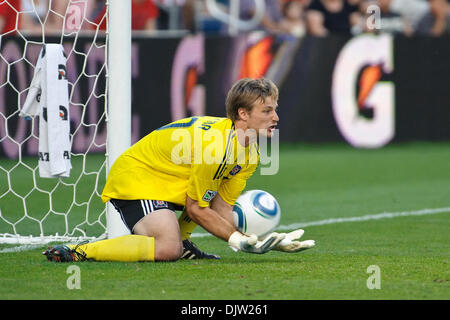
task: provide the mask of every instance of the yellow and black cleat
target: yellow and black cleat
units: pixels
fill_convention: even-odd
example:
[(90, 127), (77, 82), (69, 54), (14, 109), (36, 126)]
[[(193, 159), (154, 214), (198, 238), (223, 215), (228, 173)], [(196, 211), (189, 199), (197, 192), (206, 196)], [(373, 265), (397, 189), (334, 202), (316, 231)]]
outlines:
[(183, 253), (181, 257), (181, 259), (221, 259), (221, 257), (215, 254), (212, 254), (206, 253), (202, 251), (193, 243), (188, 239), (182, 241), (183, 245)]
[(82, 261), (86, 260), (86, 256), (84, 252), (80, 250), (77, 251), (78, 245), (73, 249), (65, 245), (57, 245), (53, 247), (50, 247), (45, 251), (42, 254), (46, 256), (49, 261), (58, 262), (71, 262)]

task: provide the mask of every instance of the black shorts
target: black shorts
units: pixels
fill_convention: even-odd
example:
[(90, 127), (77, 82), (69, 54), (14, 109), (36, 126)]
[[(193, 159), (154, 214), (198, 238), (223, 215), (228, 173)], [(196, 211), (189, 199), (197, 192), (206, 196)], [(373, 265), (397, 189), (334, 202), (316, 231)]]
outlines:
[(154, 211), (162, 209), (168, 209), (173, 211), (180, 210), (180, 211), (184, 209), (184, 207), (169, 202), (158, 200), (127, 200), (111, 199), (110, 201), (119, 213), (123, 221), (132, 234), (133, 233), (133, 229), (137, 222), (138, 222), (144, 217)]

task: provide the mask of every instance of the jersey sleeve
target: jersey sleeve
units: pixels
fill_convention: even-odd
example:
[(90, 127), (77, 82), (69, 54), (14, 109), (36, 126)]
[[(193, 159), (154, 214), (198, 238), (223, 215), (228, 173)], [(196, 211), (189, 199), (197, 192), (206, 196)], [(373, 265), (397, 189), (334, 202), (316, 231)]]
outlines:
[[(214, 131), (209, 131), (215, 122), (213, 121), (204, 121), (197, 124), (194, 128), (194, 143), (198, 148), (198, 144), (195, 137), (201, 136), (202, 142), (201, 154), (196, 154), (195, 148), (192, 149), (192, 158), (191, 171), (188, 183), (187, 195), (192, 199), (197, 201), (200, 207), (208, 207), (211, 201), (217, 194), (220, 183), (220, 179), (217, 179), (216, 173), (223, 164), (219, 161), (223, 159), (224, 149), (224, 142), (222, 141), (223, 137), (221, 134), (215, 139), (210, 140), (210, 134)], [(207, 162), (205, 159), (205, 155), (209, 155), (211, 150), (217, 152), (218, 159), (212, 158)]]
[(197, 201), (200, 207), (208, 207), (210, 202), (216, 195), (218, 191), (219, 184), (219, 180), (213, 180), (214, 173), (217, 169), (217, 165), (193, 164), (191, 171), (191, 175), (189, 179), (188, 186), (187, 195), (192, 199)]
[(224, 179), (220, 185), (218, 193), (224, 201), (231, 205), (233, 205), (244, 189), (246, 185), (248, 179), (252, 176), (258, 166), (256, 165), (249, 164), (240, 172), (234, 176), (229, 177), (228, 179)]

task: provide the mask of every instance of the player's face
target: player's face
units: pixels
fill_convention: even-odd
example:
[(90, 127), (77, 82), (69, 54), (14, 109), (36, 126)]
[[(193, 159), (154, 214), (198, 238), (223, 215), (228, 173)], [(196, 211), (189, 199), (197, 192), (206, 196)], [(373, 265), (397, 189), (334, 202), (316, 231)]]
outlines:
[(276, 101), (271, 97), (267, 97), (264, 102), (259, 100), (256, 101), (250, 113), (248, 113), (247, 124), (247, 129), (251, 129), (255, 130), (258, 134), (269, 137), (273, 137), (272, 136), (277, 125), (279, 120), (276, 110), (278, 106)]

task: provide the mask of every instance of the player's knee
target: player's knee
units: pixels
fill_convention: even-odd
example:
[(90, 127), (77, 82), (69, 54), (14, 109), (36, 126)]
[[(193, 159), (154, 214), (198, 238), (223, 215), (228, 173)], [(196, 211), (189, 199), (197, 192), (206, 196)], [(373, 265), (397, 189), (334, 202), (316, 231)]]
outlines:
[(167, 243), (161, 246), (159, 250), (157, 250), (156, 255), (156, 259), (160, 261), (173, 261), (178, 260), (181, 256), (183, 252), (183, 247), (181, 242), (177, 243), (173, 242), (169, 243)]

